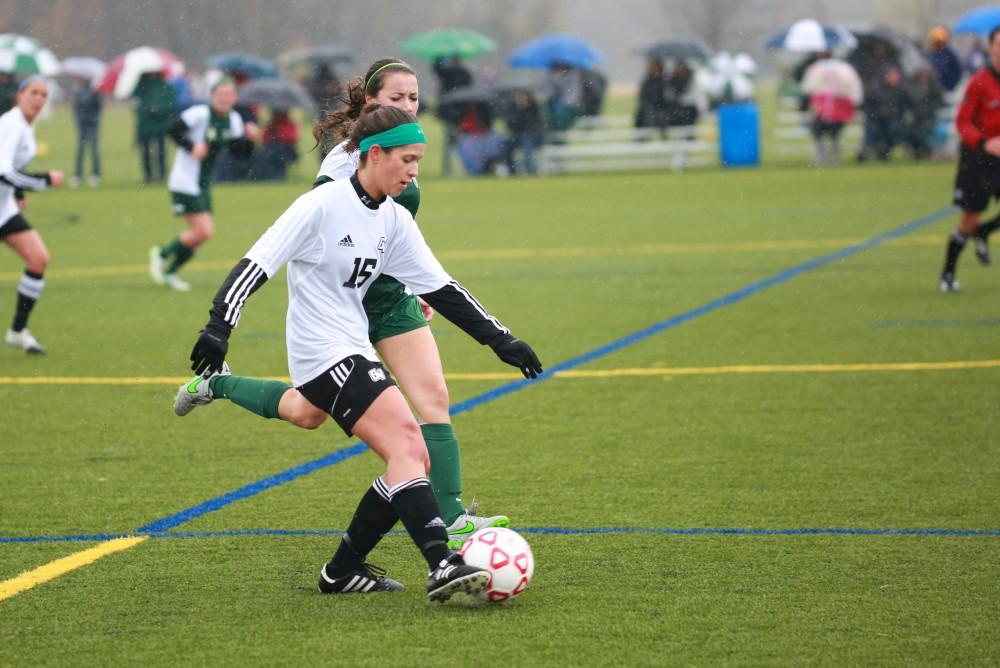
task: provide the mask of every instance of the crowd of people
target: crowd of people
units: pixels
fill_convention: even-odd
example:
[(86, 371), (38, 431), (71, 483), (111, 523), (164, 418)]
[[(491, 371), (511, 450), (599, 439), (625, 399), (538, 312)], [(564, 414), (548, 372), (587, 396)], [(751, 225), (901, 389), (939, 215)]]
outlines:
[(794, 68), (792, 76), (800, 91), (801, 108), (813, 115), (810, 128), (816, 145), (816, 164), (837, 163), (841, 153), (839, 137), (844, 127), (858, 116), (862, 121), (863, 137), (854, 158), (859, 162), (870, 160), (888, 161), (896, 148), (901, 148), (914, 160), (926, 159), (945, 146), (950, 120), (940, 116), (964, 79), (988, 64), (980, 41), (976, 40), (964, 59), (951, 47), (948, 29), (938, 26), (929, 32), (918, 62), (906, 62), (888, 41), (876, 39), (862, 56), (837, 57), (826, 51), (812, 52)]

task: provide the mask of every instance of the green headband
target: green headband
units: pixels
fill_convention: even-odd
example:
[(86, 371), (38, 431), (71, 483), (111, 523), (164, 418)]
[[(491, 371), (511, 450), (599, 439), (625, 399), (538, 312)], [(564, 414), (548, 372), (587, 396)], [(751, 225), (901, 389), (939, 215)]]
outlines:
[(385, 148), (395, 147), (412, 144), (426, 144), (426, 137), (420, 125), (415, 122), (402, 124), (363, 139), (359, 144), (359, 148), (362, 153), (366, 152), (374, 145), (379, 145)]
[(390, 67), (399, 67), (406, 68), (409, 72), (413, 69), (407, 64), (398, 60), (397, 62), (393, 62), (387, 63), (376, 70), (368, 78), (365, 84), (364, 90), (367, 91), (374, 78), (383, 70)]

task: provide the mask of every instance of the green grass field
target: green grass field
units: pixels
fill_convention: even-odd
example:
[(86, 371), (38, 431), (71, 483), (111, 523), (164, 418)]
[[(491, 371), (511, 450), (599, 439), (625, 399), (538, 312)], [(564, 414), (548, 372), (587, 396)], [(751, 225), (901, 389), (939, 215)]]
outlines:
[[(371, 558), (409, 587), (399, 595), (337, 598), (318, 595), (314, 580), (380, 462), (367, 452), (229, 503), (15, 595), (4, 597), (4, 587), (20, 574), (97, 546), (230, 492), (354, 444), (331, 423), (312, 433), (254, 417), (222, 401), (180, 420), (171, 411), (174, 388), (187, 374), (187, 356), (214, 292), (230, 267), (312, 178), (316, 159), (307, 155), (294, 183), (216, 187), (217, 235), (186, 272), (194, 291), (181, 295), (152, 286), (145, 272), (146, 249), (180, 232), (164, 187), (139, 188), (127, 114), (117, 111), (105, 124), (106, 182), (101, 188), (36, 194), (26, 214), (53, 251), (48, 284), (30, 325), (51, 352), (39, 359), (0, 349), (0, 665), (413, 665), (474, 662), (481, 665), (996, 665), (1000, 660), (1000, 492), (997, 328), (1000, 323), (1000, 275), (963, 256), (961, 294), (941, 295), (935, 284), (950, 227), (951, 164), (898, 164), (813, 170), (787, 163), (755, 169), (496, 180), (436, 179), (437, 151), (430, 148), (420, 218), (424, 234), (446, 267), (552, 367), (565, 369), (455, 416), (463, 451), (467, 501), (475, 494), (485, 512), (505, 512), (533, 545), (538, 567), (529, 592), (505, 606), (428, 605), (423, 562), (406, 536), (390, 535)], [(252, 299), (232, 340), (230, 362), (239, 374), (284, 377), (284, 285), (276, 279)], [(453, 403), (459, 404), (517, 379), (493, 355), (440, 318), (431, 324), (442, 351)], [(71, 131), (62, 115), (37, 130), (52, 149), (36, 166), (69, 168)], [(12, 307), (20, 263), (7, 250), (0, 254), (0, 306)], [(660, 322), (660, 332), (626, 340)], [(616, 341), (617, 349), (579, 360)], [(864, 243), (897, 229), (884, 243)]]

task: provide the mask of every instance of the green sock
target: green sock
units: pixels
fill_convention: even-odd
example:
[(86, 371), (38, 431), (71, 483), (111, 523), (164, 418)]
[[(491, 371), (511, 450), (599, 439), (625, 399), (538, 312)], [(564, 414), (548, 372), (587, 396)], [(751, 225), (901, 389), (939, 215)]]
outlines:
[(173, 256), (177, 255), (184, 246), (183, 245), (178, 237), (174, 240), (160, 249), (160, 257), (165, 260)]
[(461, 463), (459, 444), (451, 424), (422, 424), (421, 429), (429, 454), (431, 465), (430, 480), (446, 525), (450, 525), (457, 517), (465, 512), (460, 498), (462, 490)]
[(291, 386), (281, 381), (265, 380), (255, 378), (230, 375), (216, 375), (209, 380), (213, 398), (225, 398), (251, 412), (268, 419), (279, 417), (278, 410), (281, 397)]
[(192, 258), (194, 254), (194, 250), (182, 244), (178, 240), (177, 243), (179, 247), (174, 253), (172, 261), (166, 271), (166, 273), (173, 274), (182, 266)]

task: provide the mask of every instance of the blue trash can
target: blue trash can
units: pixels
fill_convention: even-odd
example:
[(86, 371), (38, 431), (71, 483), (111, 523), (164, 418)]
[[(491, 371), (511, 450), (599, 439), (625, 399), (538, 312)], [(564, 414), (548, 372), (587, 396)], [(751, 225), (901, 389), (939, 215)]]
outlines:
[(756, 166), (760, 161), (759, 116), (757, 106), (751, 102), (722, 104), (718, 110), (720, 153), (721, 162), (724, 166), (731, 167)]

